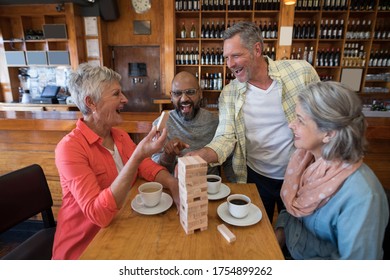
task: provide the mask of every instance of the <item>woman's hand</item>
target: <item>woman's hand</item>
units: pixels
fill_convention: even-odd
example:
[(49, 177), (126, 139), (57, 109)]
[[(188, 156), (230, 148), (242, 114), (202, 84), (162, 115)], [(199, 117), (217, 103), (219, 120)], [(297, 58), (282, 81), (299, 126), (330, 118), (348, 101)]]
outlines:
[(167, 137), (167, 130), (164, 128), (161, 134), (159, 131), (158, 133), (155, 126), (153, 126), (151, 130), (145, 138), (138, 144), (136, 149), (134, 153), (138, 158), (142, 160), (148, 157), (150, 157), (155, 153), (161, 151), (164, 145), (165, 141)]

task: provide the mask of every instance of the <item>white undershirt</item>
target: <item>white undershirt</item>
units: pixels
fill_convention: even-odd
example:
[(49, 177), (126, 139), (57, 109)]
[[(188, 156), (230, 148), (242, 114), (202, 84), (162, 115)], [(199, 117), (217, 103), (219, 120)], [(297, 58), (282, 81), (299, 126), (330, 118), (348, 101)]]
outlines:
[(118, 150), (115, 144), (114, 145), (114, 151), (110, 150), (111, 149), (106, 148), (111, 154), (112, 155), (115, 162), (118, 173), (122, 170), (123, 167), (123, 163), (118, 151)]
[(289, 128), (281, 102), (281, 89), (279, 84), (275, 80), (266, 91), (249, 84), (246, 93), (245, 103), (243, 108), (246, 133), (247, 163), (249, 167), (258, 173), (264, 176), (275, 179), (283, 179), (287, 164), (289, 160), (293, 145), (293, 134)]

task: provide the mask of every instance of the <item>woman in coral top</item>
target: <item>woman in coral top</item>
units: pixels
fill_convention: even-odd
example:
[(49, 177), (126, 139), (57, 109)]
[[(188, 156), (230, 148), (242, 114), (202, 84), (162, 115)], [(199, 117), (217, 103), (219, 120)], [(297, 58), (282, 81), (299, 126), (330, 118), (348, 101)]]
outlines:
[(126, 132), (113, 127), (121, 123), (122, 119), (120, 113), (124, 106), (128, 101), (121, 90), (120, 82), (121, 76), (112, 70), (105, 67), (95, 67), (88, 64), (81, 64), (78, 69), (70, 74), (68, 86), (73, 100), (83, 115), (77, 122), (76, 128), (63, 138), (56, 147), (55, 156), (56, 165), (59, 172), (63, 194), (62, 205), (57, 218), (57, 228), (53, 248), (53, 259), (78, 259), (91, 241), (101, 228), (109, 226), (118, 211), (122, 206), (129, 191), (138, 176), (148, 181), (157, 181), (170, 191), (176, 204), (179, 202), (178, 181), (163, 167), (153, 162), (149, 157), (154, 153), (160, 150), (163, 146), (167, 133), (164, 129), (161, 135), (157, 135), (155, 126), (150, 132), (137, 146)]

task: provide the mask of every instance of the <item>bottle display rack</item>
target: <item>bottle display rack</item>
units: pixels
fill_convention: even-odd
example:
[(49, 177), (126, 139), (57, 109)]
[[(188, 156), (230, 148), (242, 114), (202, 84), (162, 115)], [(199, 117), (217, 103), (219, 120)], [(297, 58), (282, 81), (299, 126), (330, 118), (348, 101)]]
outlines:
[[(216, 0), (203, 1), (176, 1), (175, 12), (176, 28), (177, 32), (175, 40), (177, 53), (175, 72), (186, 70), (195, 74), (200, 80), (221, 75), (223, 85), (227, 84), (233, 77), (223, 60), (223, 43), (222, 39), (224, 30), (239, 21), (252, 21), (259, 25), (264, 39), (263, 53), (274, 59), (304, 59), (314, 66), (322, 80), (329, 80), (342, 81), (343, 69), (362, 69), (360, 83), (357, 91), (362, 95), (368, 92), (377, 91), (379, 87), (385, 92), (389, 87), (389, 81), (369, 79), (365, 77), (380, 76), (390, 72), (390, 22), (385, 19), (390, 16), (390, 1), (386, 0), (297, 0), (293, 17), (293, 25), (292, 44), (287, 55), (286, 49), (279, 48), (278, 42), (282, 18), (280, 9), (284, 2), (269, 0), (237, 1)], [(220, 90), (214, 87), (205, 87), (204, 96), (209, 104), (217, 104)]]

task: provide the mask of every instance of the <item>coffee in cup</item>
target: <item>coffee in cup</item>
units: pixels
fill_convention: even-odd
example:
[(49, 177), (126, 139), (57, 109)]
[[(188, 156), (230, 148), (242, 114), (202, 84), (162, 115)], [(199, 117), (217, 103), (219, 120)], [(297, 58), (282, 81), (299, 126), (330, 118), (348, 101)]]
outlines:
[(210, 174), (206, 176), (207, 182), (207, 192), (210, 194), (215, 194), (219, 192), (221, 187), (221, 177), (217, 175), (214, 175)]
[(161, 199), (163, 187), (160, 183), (156, 182), (148, 182), (139, 186), (138, 190), (139, 194), (136, 197), (136, 203), (139, 205), (147, 207), (154, 207), (159, 204), (159, 203)]
[(230, 195), (227, 199), (228, 208), (229, 212), (233, 217), (238, 218), (245, 218), (248, 214), (250, 209), (251, 203), (251, 201), (249, 197), (245, 195), (241, 194), (232, 194), (234, 195)]

